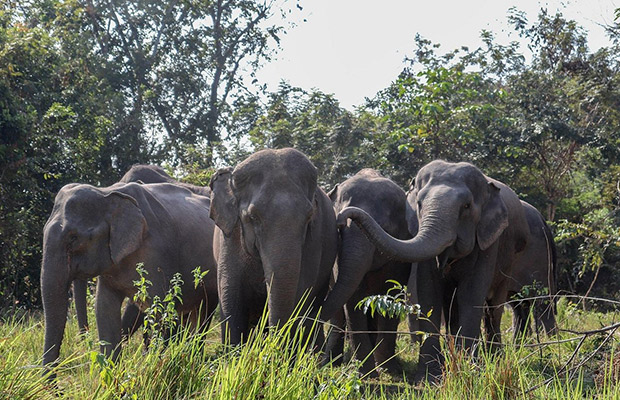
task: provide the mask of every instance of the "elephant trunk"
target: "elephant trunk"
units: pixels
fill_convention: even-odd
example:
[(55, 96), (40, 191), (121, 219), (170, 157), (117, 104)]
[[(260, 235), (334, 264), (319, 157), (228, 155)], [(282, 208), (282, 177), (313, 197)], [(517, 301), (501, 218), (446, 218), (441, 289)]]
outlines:
[(269, 251), (265, 253), (261, 252), (261, 258), (263, 265), (264, 275), (268, 290), (268, 298), (269, 322), (271, 326), (281, 325), (287, 321), (291, 316), (297, 304), (298, 299), (298, 286), (301, 270), (301, 248), (297, 251), (294, 246), (283, 245), (274, 251)]
[(456, 241), (456, 234), (445, 227), (450, 227), (455, 224), (445, 217), (450, 213), (443, 213), (438, 210), (430, 210), (426, 211), (418, 232), (416, 236), (409, 240), (403, 240), (397, 239), (386, 233), (374, 219), (363, 210), (356, 207), (346, 207), (338, 216), (338, 224), (343, 226), (347, 218), (354, 220), (366, 234), (379, 250), (396, 260), (404, 262), (418, 262), (435, 258)]
[(49, 243), (45, 243), (44, 247), (41, 277), (41, 290), (44, 313), (45, 327), (44, 352), (43, 357), (43, 365), (54, 364), (59, 356), (60, 348), (64, 333), (68, 308), (68, 294), (71, 281), (69, 278), (69, 262), (67, 254), (56, 249), (51, 249)]
[(355, 293), (366, 273), (371, 270), (375, 248), (364, 235), (361, 230), (354, 226), (348, 226), (341, 229), (342, 243), (337, 262), (337, 274), (334, 285), (324, 302), (321, 314), (321, 319), (328, 320), (338, 312), (351, 297)]

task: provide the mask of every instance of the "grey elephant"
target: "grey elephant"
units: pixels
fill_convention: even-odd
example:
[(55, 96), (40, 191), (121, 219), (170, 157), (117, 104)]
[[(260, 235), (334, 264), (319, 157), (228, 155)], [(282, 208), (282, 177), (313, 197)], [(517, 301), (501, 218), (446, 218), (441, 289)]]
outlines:
[[(152, 284), (148, 289), (149, 297), (166, 295), (172, 275), (179, 272), (184, 283), (182, 287), (183, 303), (176, 305), (180, 313), (196, 310), (201, 302), (207, 301), (206, 307), (210, 315), (217, 304), (216, 267), (212, 249), (214, 223), (209, 217), (210, 198), (197, 195), (185, 188), (170, 184), (154, 184), (120, 183), (109, 187), (100, 188), (83, 184), (70, 184), (63, 187), (56, 196), (53, 210), (44, 228), (41, 285), (45, 324), (45, 338), (43, 364), (48, 365), (58, 359), (65, 326), (68, 307), (68, 292), (71, 282), (77, 279), (84, 280), (98, 276), (95, 310), (102, 353), (117, 357), (121, 338), (121, 304), (126, 297), (132, 298), (136, 291), (133, 282), (139, 278), (135, 265), (142, 262)], [(204, 287), (194, 288), (192, 270), (198, 267), (209, 271), (205, 277)]]
[[(165, 172), (163, 168), (155, 165), (141, 164), (135, 164), (121, 178), (118, 182), (128, 183), (132, 182), (143, 183), (169, 183), (184, 187), (197, 194), (205, 196), (210, 198), (210, 188), (198, 186), (177, 181)], [(85, 332), (89, 329), (87, 314), (87, 304), (86, 300), (87, 292), (87, 284), (85, 280), (77, 279), (73, 283), (73, 295), (78, 323), (81, 334)], [(143, 324), (144, 315), (135, 303), (129, 301), (124, 310), (122, 316), (122, 334), (125, 338), (131, 335)]]
[[(530, 312), (532, 310), (536, 328), (542, 328), (548, 334), (554, 334), (557, 330), (555, 315), (556, 271), (557, 257), (555, 244), (551, 230), (538, 210), (525, 201), (521, 201), (529, 227), (527, 243), (524, 250), (519, 256), (512, 268), (512, 274), (508, 282), (508, 289), (506, 302), (513, 308), (513, 327), (515, 331), (514, 339), (519, 339), (525, 336), (529, 332)], [(549, 297), (535, 300), (519, 300), (516, 296), (526, 287), (533, 289), (531, 294), (525, 297), (543, 295), (535, 293), (540, 290), (546, 291)], [(491, 318), (495, 315), (487, 309), (485, 321), (486, 326), (498, 325), (501, 321), (492, 322)]]
[[(324, 306), (325, 313), (330, 314), (333, 304), (340, 304), (344, 299), (348, 327), (351, 332), (360, 331), (365, 333), (350, 333), (356, 357), (361, 360), (366, 360), (361, 368), (365, 372), (369, 372), (380, 366), (394, 373), (400, 369), (395, 357), (396, 333), (384, 333), (397, 331), (399, 319), (365, 315), (356, 305), (364, 298), (371, 295), (384, 294), (394, 285), (387, 280), (394, 280), (406, 285), (409, 274), (409, 264), (396, 261), (385, 256), (370, 242), (355, 224), (349, 224), (340, 228), (341, 242), (336, 269), (337, 278), (333, 291), (341, 295), (340, 300), (330, 295)], [(339, 212), (347, 206), (355, 206), (364, 210), (377, 221), (386, 232), (399, 239), (411, 238), (405, 218), (406, 194), (399, 186), (373, 169), (364, 169), (335, 187), (329, 194), (335, 211)], [(335, 345), (335, 340), (341, 340), (341, 334), (335, 330), (330, 334), (330, 345)], [(332, 357), (336, 356), (337, 351), (332, 350)], [(370, 335), (369, 331), (379, 331)]]
[(270, 326), (275, 326), (289, 319), (303, 295), (308, 292), (307, 307), (311, 302), (315, 309), (321, 305), (326, 294), (337, 250), (337, 231), (335, 217), (330, 200), (317, 184), (317, 170), (307, 157), (299, 151), (288, 148), (276, 150), (264, 150), (254, 153), (234, 168), (224, 168), (217, 171), (210, 184), (212, 195), (211, 215), (217, 226), (215, 233), (214, 250), (218, 264), (218, 290), (220, 299), (222, 323), (222, 340), (234, 345), (241, 343), (247, 336), (252, 323), (260, 316), (267, 302)]
[(127, 183), (131, 182), (152, 183), (169, 183), (184, 187), (193, 192), (199, 195), (210, 197), (211, 193), (210, 189), (207, 187), (200, 186), (178, 181), (166, 173), (163, 168), (155, 165), (141, 164), (136, 164), (131, 167), (123, 176), (119, 181)]
[[(438, 159), (421, 168), (408, 195), (409, 215), (415, 215), (415, 220), (409, 221), (417, 235), (411, 240), (399, 240), (386, 233), (376, 221), (364, 211), (355, 207), (345, 208), (338, 217), (338, 224), (343, 226), (347, 218), (352, 218), (366, 233), (377, 248), (394, 258), (408, 262), (417, 262), (417, 292), (423, 313), (434, 310), (428, 319), (419, 321), (421, 330), (432, 334), (422, 344), (415, 381), (425, 379), (434, 380), (440, 378), (442, 361), (438, 334), (443, 310), (448, 331), (459, 338), (458, 343), (470, 349), (479, 335), (485, 301), (492, 307), (502, 304), (506, 299), (508, 287), (507, 278), (518, 255), (526, 245), (528, 228), (521, 202), (509, 187), (484, 175), (478, 168), (468, 163), (450, 163)], [(500, 340), (499, 326), (492, 326), (491, 336), (496, 342)]]

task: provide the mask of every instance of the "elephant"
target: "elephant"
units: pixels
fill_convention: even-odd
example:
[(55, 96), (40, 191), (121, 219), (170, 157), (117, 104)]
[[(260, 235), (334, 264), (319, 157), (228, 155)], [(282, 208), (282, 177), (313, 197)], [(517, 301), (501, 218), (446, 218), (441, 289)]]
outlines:
[[(338, 216), (338, 225), (343, 227), (349, 217), (353, 219), (379, 250), (396, 259), (417, 264), (416, 287), (422, 314), (434, 310), (429, 317), (420, 321), (420, 329), (431, 334), (422, 344), (415, 378), (417, 382), (426, 379), (434, 381), (440, 378), (443, 363), (438, 336), (443, 312), (448, 332), (456, 336), (458, 345), (470, 350), (479, 337), (485, 302), (501, 315), (501, 307), (496, 307), (506, 301), (508, 287), (508, 279), (514, 262), (525, 247), (529, 230), (523, 208), (517, 195), (506, 185), (485, 175), (474, 165), (464, 162), (457, 163), (435, 160), (422, 167), (417, 174), (407, 197), (407, 219), (410, 231), (416, 233), (411, 240), (400, 240), (387, 234), (375, 220), (363, 210), (355, 207), (346, 207)], [(499, 326), (490, 326), (490, 336), (495, 341), (501, 340)]]
[[(98, 277), (95, 304), (95, 310), (102, 353), (114, 359), (118, 357), (121, 338), (121, 304), (126, 297), (132, 298), (138, 289), (132, 283), (140, 278), (135, 266), (142, 262), (152, 284), (147, 290), (150, 297), (166, 295), (170, 280), (175, 273), (180, 273), (182, 280), (182, 304), (177, 304), (177, 310), (182, 314), (198, 309), (202, 301), (210, 316), (217, 304), (217, 273), (212, 247), (214, 224), (209, 217), (210, 199), (196, 194), (180, 186), (166, 183), (154, 184), (122, 183), (100, 188), (85, 184), (74, 184), (65, 185), (56, 196), (52, 212), (44, 228), (41, 285), (45, 325), (43, 365), (54, 365), (59, 356), (68, 310), (68, 293), (70, 282)], [(194, 288), (192, 271), (197, 267), (208, 271), (203, 281), (204, 287)], [(140, 304), (141, 309), (149, 304)]]
[(279, 326), (291, 317), (296, 306), (304, 295), (308, 295), (300, 314), (320, 307), (327, 292), (337, 251), (337, 232), (335, 215), (329, 199), (317, 183), (317, 169), (303, 153), (291, 148), (261, 150), (251, 155), (234, 168), (221, 168), (213, 175), (210, 185), (212, 192), (211, 217), (215, 222), (214, 251), (218, 266), (218, 290), (221, 308), (222, 328), (222, 340), (225, 344), (238, 345), (247, 339), (251, 325), (256, 322), (267, 304), (269, 326)]
[[(131, 167), (121, 178), (118, 182), (128, 183), (132, 182), (143, 183), (169, 183), (184, 187), (197, 194), (210, 198), (211, 193), (209, 188), (198, 186), (177, 181), (165, 172), (161, 167), (155, 165), (137, 164)], [(87, 295), (87, 282), (84, 280), (76, 279), (73, 283), (73, 294), (80, 333), (85, 333), (89, 328), (87, 314), (86, 293)], [(140, 311), (137, 305), (130, 301), (126, 306), (123, 312), (122, 319), (122, 333), (123, 337), (129, 337), (142, 325), (144, 316)]]
[(161, 167), (155, 165), (137, 164), (131, 167), (122, 177), (119, 182), (123, 182), (127, 183), (131, 182), (146, 183), (169, 183), (184, 187), (197, 194), (209, 197), (211, 196), (211, 190), (207, 187), (199, 186), (179, 181), (173, 178), (164, 171)]
[[(513, 309), (513, 327), (515, 331), (514, 339), (522, 339), (529, 332), (529, 318), (531, 309), (537, 329), (542, 328), (548, 334), (553, 334), (557, 332), (557, 325), (555, 317), (555, 304), (557, 260), (556, 248), (551, 230), (538, 210), (528, 203), (522, 200), (522, 204), (528, 224), (528, 237), (525, 249), (519, 256), (512, 268), (512, 274), (508, 282), (508, 291), (506, 301)], [(525, 300), (519, 300), (514, 297), (521, 292), (524, 287), (546, 290), (550, 299)], [(491, 322), (493, 315), (488, 308), (485, 314), (485, 326), (498, 325), (501, 321)], [(534, 293), (527, 297), (541, 295)]]
[[(343, 296), (340, 300), (331, 295), (324, 306), (327, 313), (332, 303), (346, 301), (345, 307), (346, 317), (351, 332), (360, 331), (365, 332), (360, 334), (350, 333), (356, 357), (360, 360), (366, 360), (361, 368), (363, 372), (368, 373), (380, 366), (392, 372), (399, 371), (398, 361), (394, 358), (396, 343), (396, 333), (389, 334), (383, 332), (396, 331), (400, 322), (398, 318), (385, 318), (379, 315), (371, 317), (355, 307), (363, 298), (372, 295), (384, 294), (394, 285), (385, 281), (393, 280), (406, 284), (409, 274), (408, 264), (389, 259), (377, 249), (354, 223), (340, 228), (341, 242), (336, 269), (337, 277), (333, 290)], [(357, 174), (338, 185), (328, 194), (337, 213), (348, 206), (355, 206), (364, 210), (375, 219), (386, 232), (399, 239), (411, 238), (405, 218), (406, 194), (399, 186), (373, 169), (362, 169)], [(343, 334), (333, 330), (330, 335), (330, 343)], [(373, 330), (381, 332), (374, 334), (365, 333)], [(332, 356), (339, 352), (332, 350)]]

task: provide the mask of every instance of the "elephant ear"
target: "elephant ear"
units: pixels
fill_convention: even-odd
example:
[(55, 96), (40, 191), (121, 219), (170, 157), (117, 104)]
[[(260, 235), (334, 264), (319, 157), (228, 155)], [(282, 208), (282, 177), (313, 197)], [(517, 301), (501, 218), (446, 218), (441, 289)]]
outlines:
[(414, 200), (413, 204), (409, 201), (406, 202), (406, 219), (409, 233), (415, 237), (417, 234), (419, 228), (419, 224), (418, 219), (415, 200), (415, 196), (413, 196)]
[(327, 195), (333, 203), (336, 200), (338, 191), (338, 184), (336, 184), (327, 194)]
[(492, 181), (488, 183), (489, 196), (488, 200), (482, 209), (481, 214), (481, 218), (477, 228), (477, 238), (480, 249), (485, 250), (491, 246), (500, 236), (508, 226), (508, 211), (506, 206), (500, 195), (500, 188), (496, 186)]
[(143, 214), (135, 198), (127, 194), (117, 191), (113, 191), (105, 196), (111, 203), (107, 218), (110, 228), (109, 247), (112, 260), (114, 264), (118, 264), (127, 256), (138, 250), (142, 243), (146, 232), (147, 224)]
[(237, 223), (238, 215), (238, 204), (232, 188), (232, 167), (219, 169), (212, 177), (209, 186), (212, 192), (211, 197), (210, 217), (222, 231), (224, 235), (228, 237)]

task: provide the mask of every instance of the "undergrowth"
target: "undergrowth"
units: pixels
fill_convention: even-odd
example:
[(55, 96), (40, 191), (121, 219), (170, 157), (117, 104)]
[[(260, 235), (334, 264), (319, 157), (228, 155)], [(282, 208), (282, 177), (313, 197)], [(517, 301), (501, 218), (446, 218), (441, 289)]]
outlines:
[[(584, 311), (582, 307), (564, 298), (558, 304), (558, 321), (562, 330), (556, 338), (540, 337), (550, 343), (539, 345), (534, 335), (518, 345), (512, 343), (509, 316), (504, 319), (504, 345), (499, 353), (491, 354), (482, 344), (474, 355), (458, 350), (448, 338), (442, 341), (445, 363), (444, 379), (438, 385), (424, 384), (414, 386), (412, 380), (416, 365), (417, 344), (412, 344), (409, 335), (399, 335), (398, 355), (403, 371), (402, 375), (390, 375), (381, 371), (378, 378), (370, 379), (359, 376), (357, 361), (347, 361), (341, 366), (321, 366), (320, 354), (312, 349), (319, 344), (315, 340), (319, 325), (306, 326), (302, 335), (298, 323), (289, 322), (277, 329), (267, 327), (264, 317), (243, 346), (232, 347), (221, 345), (219, 323), (197, 332), (181, 327), (162, 345), (146, 349), (137, 334), (125, 345), (118, 362), (113, 363), (98, 353), (95, 328), (84, 335), (79, 334), (74, 315), (70, 315), (61, 354), (61, 363), (56, 369), (57, 381), (53, 383), (45, 379), (40, 364), (44, 330), (41, 315), (32, 312), (0, 321), (0, 399), (51, 399), (61, 397), (71, 399), (387, 399), (544, 399), (620, 399), (620, 356), (617, 350), (617, 331), (604, 329), (619, 320), (615, 312)], [(589, 335), (576, 334), (587, 330), (600, 331)], [(403, 323), (400, 330), (407, 331)]]

